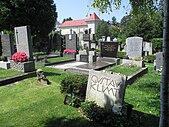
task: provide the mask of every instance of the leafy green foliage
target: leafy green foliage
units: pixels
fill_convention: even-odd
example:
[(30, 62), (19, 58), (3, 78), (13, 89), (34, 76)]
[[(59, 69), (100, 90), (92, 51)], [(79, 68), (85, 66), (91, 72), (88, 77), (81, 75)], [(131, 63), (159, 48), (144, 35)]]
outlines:
[(13, 31), (14, 27), (18, 26), (29, 25), (31, 26), (31, 31), (32, 35), (42, 37), (40, 38), (44, 38), (44, 36), (47, 36), (50, 31), (54, 28), (57, 15), (56, 11), (56, 7), (53, 0), (43, 1), (45, 0), (38, 0), (40, 1), (34, 0), (1, 0), (0, 3), (0, 31), (6, 30), (11, 31)]
[(80, 98), (83, 99), (85, 98), (87, 83), (87, 76), (85, 75), (72, 75), (68, 77), (66, 77), (66, 78), (62, 80), (61, 84), (61, 88), (60, 88), (62, 93), (69, 94), (71, 94), (72, 95)]
[(88, 118), (92, 120), (106, 125), (106, 126), (121, 127), (125, 126), (126, 127), (135, 127), (139, 125), (140, 123), (139, 117), (137, 116), (131, 116), (131, 119), (127, 119), (129, 118), (124, 114), (121, 116), (117, 115), (112, 112), (108, 112), (104, 109), (98, 106), (95, 102), (86, 101), (82, 103), (81, 107), (83, 112)]
[(147, 55), (149, 56), (144, 56), (144, 60), (149, 63), (153, 63), (156, 58), (156, 55)]
[(153, 38), (151, 41), (153, 45), (153, 52), (155, 53), (159, 51), (162, 51), (162, 47), (163, 39), (161, 38)]
[(126, 52), (124, 51), (118, 51), (117, 54), (118, 57), (122, 59), (124, 59), (125, 55), (126, 57)]
[(107, 24), (108, 23), (103, 20), (99, 22), (98, 25), (96, 33), (96, 38), (99, 39), (103, 36), (107, 36), (105, 37), (110, 36), (109, 27), (109, 25)]

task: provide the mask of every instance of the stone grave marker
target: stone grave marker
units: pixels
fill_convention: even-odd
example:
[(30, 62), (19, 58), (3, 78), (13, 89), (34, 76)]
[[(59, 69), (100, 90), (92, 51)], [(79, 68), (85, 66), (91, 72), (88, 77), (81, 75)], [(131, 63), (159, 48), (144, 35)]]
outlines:
[(66, 44), (66, 49), (69, 49), (77, 51), (77, 34), (68, 34), (65, 36)]
[(126, 50), (128, 57), (132, 58), (137, 57), (142, 57), (143, 47), (143, 38), (141, 37), (130, 37), (126, 39), (127, 46), (127, 50)]
[(119, 107), (119, 109), (122, 105), (124, 100), (125, 89), (126, 87), (125, 85), (126, 77), (121, 75), (113, 74), (107, 73), (109, 72), (104, 72), (91, 70), (89, 73), (87, 88), (86, 95), (86, 99), (90, 101), (95, 101), (99, 106), (104, 107), (108, 109), (112, 109), (113, 107), (118, 105)]
[(118, 42), (101, 42), (101, 53), (102, 57), (117, 57), (118, 46)]
[(143, 42), (143, 51), (145, 52), (145, 56), (150, 55), (152, 55), (152, 43), (150, 42)]
[(163, 64), (163, 52), (157, 52), (156, 55), (156, 70), (160, 70), (162, 68)]
[(32, 48), (31, 33), (30, 26), (22, 26), (20, 27), (16, 27), (14, 28), (15, 32), (15, 36), (17, 49), (18, 52), (25, 52), (29, 58), (29, 60), (33, 60), (33, 53)]
[(13, 54), (15, 53), (14, 44), (14, 39), (12, 34), (2, 34), (1, 36), (2, 48), (3, 52), (2, 55), (9, 58), (10, 59), (11, 59)]

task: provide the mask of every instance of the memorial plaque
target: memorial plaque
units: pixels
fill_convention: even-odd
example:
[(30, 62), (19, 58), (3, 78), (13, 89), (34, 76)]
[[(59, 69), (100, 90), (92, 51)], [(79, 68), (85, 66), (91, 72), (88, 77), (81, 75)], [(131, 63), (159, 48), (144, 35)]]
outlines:
[(118, 42), (101, 42), (101, 53), (102, 57), (117, 57), (118, 46)]
[(13, 54), (15, 53), (14, 44), (14, 38), (12, 34), (2, 34), (1, 37), (2, 47), (2, 51), (3, 51), (2, 55), (10, 58), (11, 59)]
[(80, 61), (83, 62), (88, 62), (88, 55), (80, 55)]
[(15, 29), (15, 35), (17, 50), (19, 52), (25, 52), (26, 54), (29, 58), (31, 60), (33, 59), (32, 44), (31, 37), (31, 33), (30, 26), (20, 26), (22, 27), (17, 27), (13, 28)]
[(104, 72), (91, 70), (89, 73), (87, 88), (86, 95), (86, 99), (90, 101), (95, 101), (99, 106), (104, 107), (110, 109), (115, 105), (119, 105), (122, 106), (124, 99), (124, 95), (126, 86), (125, 85), (126, 77), (124, 76), (119, 75), (115, 74), (111, 74), (107, 72)]
[(142, 57), (143, 47), (143, 38), (141, 37), (130, 37), (126, 39), (127, 47), (127, 52), (126, 50), (128, 57), (134, 58), (132, 57)]

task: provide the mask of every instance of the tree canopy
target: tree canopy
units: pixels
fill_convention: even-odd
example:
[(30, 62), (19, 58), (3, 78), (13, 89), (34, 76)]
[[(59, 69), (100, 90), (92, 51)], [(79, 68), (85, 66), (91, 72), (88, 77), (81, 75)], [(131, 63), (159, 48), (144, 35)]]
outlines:
[(56, 7), (53, 0), (1, 0), (0, 3), (0, 31), (6, 30), (11, 31), (13, 31), (14, 27), (26, 25), (30, 25), (31, 27), (31, 31), (32, 35), (41, 37), (46, 36), (47, 36), (50, 31), (54, 28), (57, 16), (56, 9)]

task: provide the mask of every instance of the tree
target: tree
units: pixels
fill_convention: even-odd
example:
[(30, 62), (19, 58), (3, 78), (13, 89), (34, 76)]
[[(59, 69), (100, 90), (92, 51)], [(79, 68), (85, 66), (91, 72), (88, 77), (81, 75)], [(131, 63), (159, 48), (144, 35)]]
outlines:
[[(164, 14), (164, 22), (163, 39), (163, 66), (161, 82), (160, 97), (160, 120), (159, 127), (168, 127), (169, 125), (169, 65), (169, 35), (169, 2), (168, 0), (164, 0), (163, 8)], [(130, 0), (131, 5), (134, 12), (141, 11), (142, 11), (143, 8), (147, 8), (148, 10), (152, 10), (156, 8), (155, 4), (154, 2), (158, 0), (153, 1), (155, 0)], [(121, 4), (121, 0), (95, 0), (92, 5), (92, 6), (97, 8), (102, 12), (106, 12), (111, 10), (112, 3), (115, 5), (119, 6)]]
[(0, 3), (0, 31), (6, 30), (11, 31), (13, 31), (14, 27), (26, 25), (30, 25), (31, 27), (31, 31), (32, 35), (42, 37), (42, 38), (47, 36), (50, 31), (54, 28), (57, 16), (56, 9), (56, 7), (53, 0), (10, 0), (1, 0)]
[(74, 20), (70, 17), (62, 20), (64, 21), (61, 23), (65, 23), (63, 22), (68, 21)]
[(108, 37), (106, 36), (110, 36), (109, 27), (108, 23), (103, 20), (99, 22), (98, 25), (96, 33), (96, 38), (99, 39), (103, 36)]
[(116, 25), (117, 24), (116, 17), (114, 15), (112, 18), (112, 25)]

